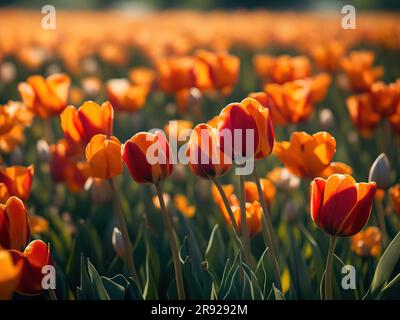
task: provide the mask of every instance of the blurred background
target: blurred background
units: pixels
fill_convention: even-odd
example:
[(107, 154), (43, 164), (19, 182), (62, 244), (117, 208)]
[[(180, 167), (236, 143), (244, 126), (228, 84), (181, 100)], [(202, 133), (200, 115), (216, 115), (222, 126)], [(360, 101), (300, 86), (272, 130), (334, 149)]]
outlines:
[(281, 0), (277, 1), (273, 0), (198, 0), (157, 0), (133, 1), (85, 0), (87, 1), (70, 0), (55, 0), (51, 1), (45, 0), (0, 0), (0, 6), (15, 6), (27, 8), (37, 8), (47, 4), (53, 5), (59, 8), (78, 9), (121, 9), (132, 8), (144, 10), (169, 9), (196, 9), (211, 10), (209, 9), (245, 8), (249, 9), (256, 8), (266, 8), (274, 10), (335, 10), (347, 4), (351, 4), (360, 10), (391, 10), (400, 8), (400, 1), (396, 0), (356, 0), (350, 1), (322, 0), (304, 0), (300, 1), (296, 0)]

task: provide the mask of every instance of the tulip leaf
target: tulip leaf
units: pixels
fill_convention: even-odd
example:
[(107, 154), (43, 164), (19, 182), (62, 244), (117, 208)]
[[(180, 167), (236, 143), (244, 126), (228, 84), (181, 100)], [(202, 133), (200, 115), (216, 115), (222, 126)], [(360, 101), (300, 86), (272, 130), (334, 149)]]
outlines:
[(146, 237), (146, 282), (144, 290), (143, 295), (145, 299), (158, 299), (157, 283), (158, 283), (160, 269), (158, 259), (153, 246), (149, 238), (150, 237)]
[(276, 287), (273, 283), (272, 285), (273, 289), (275, 298), (275, 300), (286, 300), (283, 293), (277, 288)]
[(87, 259), (88, 272), (91, 280), (92, 285), (94, 289), (93, 291), (95, 295), (95, 300), (110, 300), (110, 298), (97, 271), (93, 265), (91, 263), (89, 259)]
[(120, 274), (112, 278), (108, 278), (103, 276), (101, 278), (103, 285), (109, 296), (111, 300), (124, 300), (126, 291), (126, 287), (128, 286), (128, 281)]
[(130, 277), (128, 283), (129, 281), (129, 283), (126, 289), (126, 293), (125, 298), (129, 300), (143, 300), (143, 296), (138, 288), (136, 283), (133, 278)]
[(206, 249), (205, 254), (205, 258), (208, 264), (208, 268), (213, 274), (218, 275), (222, 274), (225, 262), (225, 245), (220, 232), (218, 223), (216, 224), (213, 229), (210, 236)]
[(396, 236), (391, 242), (383, 254), (377, 265), (374, 276), (372, 281), (371, 286), (367, 294), (364, 298), (376, 298), (388, 282), (400, 257), (400, 231)]

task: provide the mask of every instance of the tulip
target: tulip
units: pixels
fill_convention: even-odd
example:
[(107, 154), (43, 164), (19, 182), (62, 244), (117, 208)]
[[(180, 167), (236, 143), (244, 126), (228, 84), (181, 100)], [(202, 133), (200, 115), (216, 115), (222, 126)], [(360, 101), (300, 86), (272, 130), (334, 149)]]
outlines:
[[(218, 129), (220, 136), (220, 149), (229, 156), (238, 157), (253, 157), (256, 159), (262, 159), (269, 155), (272, 151), (274, 144), (275, 134), (270, 114), (268, 109), (263, 107), (258, 101), (252, 98), (246, 98), (240, 103), (232, 103), (225, 107), (221, 112), (218, 119)], [(224, 140), (230, 140), (224, 137), (226, 132), (232, 137), (229, 143)], [(239, 140), (234, 132), (239, 129), (240, 133)], [(250, 136), (252, 146), (247, 146), (248, 140)]]
[(0, 271), (1, 269), (0, 278), (0, 300), (8, 300), (12, 298), (13, 293), (16, 289), (20, 280), (20, 275), (22, 267), (22, 262), (16, 264), (14, 263), (11, 255), (8, 251), (0, 249)]
[(8, 249), (22, 250), (26, 245), (29, 241), (30, 237), (30, 231), (27, 211), (22, 201), (16, 197), (12, 196), (7, 200), (5, 204), (0, 204), (0, 247)]
[(27, 81), (19, 84), (18, 89), (25, 105), (42, 118), (47, 118), (53, 115), (57, 115), (61, 113), (67, 105), (69, 91), (71, 80), (66, 74), (54, 74), (45, 79), (39, 75), (35, 75), (28, 77)]
[(346, 74), (349, 82), (350, 87), (352, 90), (361, 92), (364, 91), (368, 91), (373, 83), (381, 77), (383, 73), (382, 67), (373, 67), (373, 63), (375, 58), (374, 53), (369, 51), (351, 51), (348, 57), (344, 57), (340, 62), (342, 68)]
[(334, 41), (330, 41), (332, 42), (317, 44), (312, 46), (310, 50), (311, 55), (315, 61), (318, 67), (324, 70), (329, 71), (334, 71), (338, 69), (339, 65), (340, 58), (342, 57), (345, 52), (345, 47), (342, 42)]
[[(256, 235), (261, 231), (262, 211), (261, 204), (257, 201), (251, 202), (246, 202), (246, 223), (250, 237), (254, 237)], [(239, 230), (241, 230), (241, 217), (240, 206), (233, 206), (232, 210)]]
[(147, 87), (143, 86), (130, 84), (127, 79), (110, 79), (106, 84), (107, 95), (110, 101), (117, 111), (136, 112), (140, 110), (144, 106), (149, 90)]
[(108, 136), (112, 135), (114, 113), (112, 105), (108, 102), (104, 102), (100, 107), (97, 103), (91, 101), (87, 101), (78, 109), (72, 106), (68, 106), (61, 114), (61, 127), (67, 140), (76, 144), (86, 145), (95, 134), (103, 134)]
[(44, 275), (42, 271), (43, 266), (53, 265), (52, 258), (50, 252), (50, 247), (41, 240), (35, 240), (30, 242), (23, 252), (15, 250), (9, 250), (12, 256), (15, 264), (22, 263), (21, 278), (16, 291), (22, 294), (38, 294), (43, 291), (42, 282)]
[(115, 252), (120, 258), (124, 260), (126, 256), (127, 252), (125, 246), (122, 234), (120, 230), (118, 228), (114, 227), (113, 229), (112, 238), (112, 244)]
[(134, 68), (129, 71), (129, 78), (130, 80), (133, 84), (146, 87), (150, 89), (153, 87), (155, 79), (155, 74), (154, 70), (148, 68), (142, 67), (136, 67), (138, 68)]
[(207, 65), (212, 83), (213, 88), (217, 90), (221, 90), (225, 94), (229, 94), (232, 90), (233, 86), (237, 83), (238, 79), (239, 72), (240, 66), (240, 61), (238, 57), (221, 52), (215, 53), (204, 50), (198, 50), (195, 55), (197, 59), (203, 62)]
[(189, 165), (193, 173), (204, 178), (214, 179), (227, 173), (232, 168), (232, 160), (223, 153), (219, 148), (218, 131), (207, 124), (198, 124), (193, 130), (188, 143), (186, 153), (189, 160)]
[(312, 220), (322, 229), (330, 235), (330, 242), (326, 265), (325, 290), (325, 299), (332, 299), (332, 266), (335, 243), (338, 236), (352, 236), (357, 233), (364, 227), (368, 220), (370, 215), (372, 203), (377, 189), (375, 182), (363, 183), (356, 183), (353, 177), (347, 175), (335, 174), (326, 179), (316, 178), (311, 182), (310, 189), (310, 208)]
[(321, 132), (311, 135), (304, 132), (294, 132), (291, 137), (290, 141), (277, 142), (275, 145), (274, 153), (283, 164), (294, 174), (301, 177), (313, 178), (320, 175), (329, 165), (336, 151), (336, 141), (328, 132)]
[(389, 192), (392, 203), (398, 215), (400, 216), (400, 184), (396, 184), (396, 185), (390, 188)]
[(353, 171), (353, 169), (348, 165), (344, 163), (340, 162), (331, 162), (327, 168), (323, 170), (319, 177), (321, 177), (325, 179), (334, 174), (343, 174), (352, 175)]
[[(172, 157), (168, 142), (160, 131), (153, 134), (144, 132), (140, 132), (135, 135), (124, 144), (122, 150), (122, 157), (133, 179), (139, 183), (157, 183), (171, 175), (173, 170)], [(149, 163), (150, 158), (154, 164)], [(157, 155), (154, 153), (157, 149)], [(150, 148), (153, 152), (149, 152)]]
[(6, 167), (0, 168), (0, 183), (4, 183), (7, 187), (9, 195), (18, 197), (22, 200), (28, 200), (31, 190), (32, 179), (34, 172), (34, 166), (32, 165), (27, 167), (20, 166), (16, 166)]
[(381, 153), (376, 159), (372, 165), (370, 169), (369, 176), (369, 181), (374, 181), (376, 184), (378, 189), (381, 189), (386, 190), (391, 185), (390, 178), (390, 164), (389, 160), (386, 155), (387, 154)]
[(103, 179), (109, 179), (116, 175), (120, 175), (123, 169), (121, 155), (121, 144), (117, 138), (112, 135), (109, 139), (106, 135), (98, 134), (93, 136), (86, 148), (86, 159), (89, 164), (91, 176), (96, 178)]
[(5, 203), (9, 198), (10, 197), (7, 187), (4, 183), (0, 183), (0, 203)]
[(182, 194), (178, 194), (174, 196), (174, 203), (176, 208), (181, 214), (187, 218), (193, 218), (196, 212), (196, 208), (194, 205), (190, 205), (188, 204), (188, 200), (186, 196)]
[(357, 96), (350, 96), (346, 101), (347, 108), (349, 112), (351, 120), (353, 124), (358, 130), (363, 137), (370, 137), (373, 131), (378, 124), (381, 118), (379, 114), (374, 109), (372, 100), (370, 94), (361, 94)]
[(375, 110), (383, 117), (388, 117), (392, 115), (396, 112), (396, 108), (399, 103), (400, 99), (400, 82), (398, 79), (396, 83), (386, 84), (380, 81), (373, 83), (370, 88), (370, 92), (372, 99), (372, 104)]
[[(260, 182), (263, 193), (264, 198), (267, 204), (270, 206), (275, 197), (276, 193), (276, 191), (275, 187), (271, 181), (267, 179), (260, 179)], [(245, 184), (245, 196), (246, 202), (252, 203), (255, 201), (260, 202), (258, 193), (257, 184), (254, 182), (250, 181), (246, 181)]]
[(366, 257), (374, 257), (378, 256), (381, 250), (381, 242), (382, 236), (378, 227), (371, 226), (360, 232), (351, 238), (351, 250), (359, 256)]

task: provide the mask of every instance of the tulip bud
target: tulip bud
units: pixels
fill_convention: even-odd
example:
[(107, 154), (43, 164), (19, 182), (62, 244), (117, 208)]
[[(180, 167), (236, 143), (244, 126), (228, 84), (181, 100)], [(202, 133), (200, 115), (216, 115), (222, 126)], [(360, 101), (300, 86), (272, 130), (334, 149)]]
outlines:
[(387, 189), (390, 185), (390, 164), (389, 160), (386, 155), (387, 154), (381, 153), (376, 159), (372, 165), (369, 174), (369, 181), (375, 181), (377, 185), (378, 189), (383, 189), (383, 190)]
[(112, 239), (112, 243), (114, 250), (118, 256), (122, 259), (125, 259), (126, 255), (126, 249), (124, 243), (122, 234), (120, 230), (116, 227), (113, 228)]
[(38, 160), (41, 162), (50, 162), (51, 158), (50, 148), (48, 143), (45, 139), (41, 139), (37, 142), (36, 147), (36, 148), (38, 156)]
[(293, 200), (289, 200), (285, 205), (283, 210), (283, 214), (285, 219), (288, 223), (294, 223), (296, 222), (298, 217), (299, 217), (299, 208), (297, 204)]
[(323, 130), (327, 130), (332, 128), (335, 124), (335, 121), (334, 116), (331, 110), (327, 108), (323, 109), (322, 109), (319, 114), (319, 121), (321, 126)]

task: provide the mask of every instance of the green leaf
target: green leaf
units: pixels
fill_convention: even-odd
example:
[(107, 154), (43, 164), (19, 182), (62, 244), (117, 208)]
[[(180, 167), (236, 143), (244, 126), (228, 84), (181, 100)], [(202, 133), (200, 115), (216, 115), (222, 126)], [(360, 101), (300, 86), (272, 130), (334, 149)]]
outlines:
[(374, 276), (372, 281), (371, 286), (367, 294), (364, 298), (376, 298), (388, 282), (398, 261), (400, 257), (400, 231), (396, 236), (391, 242), (383, 254), (377, 265)]
[(89, 259), (87, 259), (88, 271), (91, 281), (93, 287), (93, 291), (95, 296), (95, 300), (110, 300), (110, 298), (105, 289), (102, 281), (97, 271), (93, 265), (91, 263)]
[(205, 253), (205, 258), (208, 264), (208, 268), (211, 272), (217, 276), (222, 274), (225, 263), (225, 248), (226, 246), (222, 238), (219, 228), (219, 224), (216, 224), (213, 229), (211, 233)]
[(286, 300), (282, 292), (277, 288), (276, 288), (274, 284), (273, 285), (272, 284), (274, 293), (275, 297), (275, 300)]
[[(111, 300), (124, 300), (125, 296), (126, 288), (128, 284), (127, 280), (124, 278), (125, 282), (125, 286), (121, 285), (122, 284), (117, 283), (118, 278), (116, 277), (123, 277), (122, 275), (118, 275), (113, 278), (101, 277), (102, 282), (104, 287), (107, 292), (107, 293)], [(117, 281), (112, 281), (115, 279)]]
[(143, 297), (146, 299), (158, 299), (158, 286), (160, 270), (158, 258), (156, 254), (153, 246), (149, 238), (150, 237), (146, 237), (146, 282), (145, 287), (143, 293)]
[(125, 298), (129, 300), (143, 300), (143, 296), (138, 288), (136, 283), (133, 278), (130, 277), (129, 279), (129, 283), (126, 291), (126, 295)]

